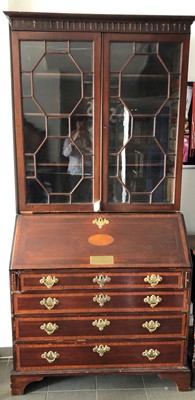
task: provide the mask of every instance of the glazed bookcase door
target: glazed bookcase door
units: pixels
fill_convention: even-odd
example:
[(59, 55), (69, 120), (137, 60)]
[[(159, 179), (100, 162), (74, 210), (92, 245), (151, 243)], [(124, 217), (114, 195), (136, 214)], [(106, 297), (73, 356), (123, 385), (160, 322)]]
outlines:
[[(13, 35), (13, 51), (15, 74), (14, 73), (15, 114), (20, 122), (16, 124), (17, 144), (17, 159), (19, 186), (19, 206), (21, 210), (46, 211), (77, 210), (93, 210), (93, 204), (96, 198), (99, 198), (99, 136), (100, 128), (99, 124), (100, 96), (99, 84), (100, 80), (99, 62), (100, 58), (100, 49), (99, 34), (71, 33), (44, 34), (34, 33), (28, 34), (20, 33)], [(22, 86), (17, 85), (20, 77)]]
[[(94, 211), (94, 204), (98, 201), (97, 210), (108, 211), (170, 211), (179, 210), (182, 166), (183, 132), (185, 108), (188, 50), (188, 35), (175, 35), (159, 34), (132, 34), (73, 32), (16, 32), (12, 34), (13, 80), (15, 117), (19, 210), (32, 212)], [(78, 137), (78, 126), (84, 126), (85, 138)]]
[(104, 159), (104, 175), (108, 178), (103, 180), (103, 205), (110, 210), (139, 210), (173, 210), (179, 208), (180, 184), (181, 173), (180, 171), (183, 136), (182, 128), (185, 103), (180, 100), (185, 97), (184, 89), (185, 79), (181, 73), (185, 70), (182, 60), (185, 50), (185, 38), (183, 42), (174, 35), (170, 38), (166, 35), (156, 35), (152, 38), (146, 35), (137, 36), (106, 34), (104, 44), (104, 135), (103, 139)]

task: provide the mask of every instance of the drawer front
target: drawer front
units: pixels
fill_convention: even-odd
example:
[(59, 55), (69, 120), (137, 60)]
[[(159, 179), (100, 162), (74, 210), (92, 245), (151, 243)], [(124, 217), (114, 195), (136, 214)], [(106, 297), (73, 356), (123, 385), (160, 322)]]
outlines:
[(150, 272), (140, 272), (136, 270), (135, 272), (129, 272), (120, 269), (118, 272), (113, 272), (109, 270), (99, 272), (97, 271), (82, 273), (72, 270), (68, 273), (55, 272), (50, 274), (46, 274), (45, 271), (41, 274), (20, 273), (20, 291), (46, 290), (44, 291), (68, 289), (66, 290), (79, 289), (81, 286), (87, 289), (101, 289), (140, 288), (151, 288), (155, 289), (160, 288), (183, 288), (185, 281), (185, 271), (169, 272), (162, 271)]
[(154, 371), (154, 366), (183, 366), (185, 362), (184, 355), (185, 342), (181, 341), (168, 341), (164, 342), (160, 341), (131, 342), (103, 340), (89, 343), (84, 343), (76, 344), (72, 343), (62, 344), (36, 345), (24, 344), (15, 346), (17, 356), (16, 371), (25, 370), (49, 370), (66, 369), (70, 371), (72, 368), (76, 369), (87, 368), (88, 370), (96, 368), (108, 368), (143, 367), (150, 368)]
[(49, 296), (42, 293), (29, 295), (23, 294), (14, 294), (14, 310), (16, 314), (29, 314), (48, 313), (52, 314), (61, 313), (69, 313), (104, 312), (143, 312), (147, 310), (151, 312), (168, 310), (173, 311), (188, 311), (187, 292), (156, 292), (155, 295), (151, 292), (147, 291), (148, 292), (108, 292), (98, 293), (100, 292), (72, 293), (53, 293)]
[(70, 317), (48, 318), (44, 317), (40, 318), (15, 318), (15, 330), (16, 340), (23, 340), (34, 341), (35, 339), (43, 341), (70, 340), (75, 340), (81, 337), (87, 339), (94, 338), (112, 338), (114, 337), (127, 339), (139, 337), (140, 338), (181, 337), (179, 338), (185, 337), (186, 322), (186, 315), (175, 315), (169, 316), (155, 315), (154, 319), (149, 318), (148, 315), (136, 316), (118, 316), (108, 315), (100, 317), (97, 315), (94, 316), (80, 317)]

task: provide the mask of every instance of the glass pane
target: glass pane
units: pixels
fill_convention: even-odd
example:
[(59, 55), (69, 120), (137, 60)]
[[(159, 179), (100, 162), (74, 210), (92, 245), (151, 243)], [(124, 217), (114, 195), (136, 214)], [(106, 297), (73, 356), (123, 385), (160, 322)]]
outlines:
[(124, 107), (124, 114), (122, 115), (115, 115), (115, 118), (111, 117), (112, 119), (112, 123), (110, 120), (109, 129), (110, 134), (109, 137), (109, 151), (112, 152), (117, 152), (126, 144), (129, 139), (131, 135), (131, 127), (132, 119), (127, 110)]
[(131, 58), (122, 71), (123, 74), (144, 75), (163, 75), (167, 74), (167, 72), (164, 67), (160, 60), (159, 60), (157, 56), (153, 55), (135, 55), (135, 56)]
[(78, 185), (72, 193), (71, 197), (72, 203), (91, 203), (92, 201), (93, 196), (92, 193), (93, 188), (92, 187), (92, 180), (90, 179), (82, 179), (79, 183)]
[(153, 193), (152, 195), (152, 199), (154, 203), (173, 203), (174, 199), (174, 179), (172, 178), (168, 178), (163, 180)]
[(50, 41), (46, 42), (46, 48), (48, 53), (51, 52), (64, 52), (62, 53), (68, 52), (68, 48), (69, 42), (67, 41), (63, 42), (59, 42), (53, 41), (55, 42), (48, 42)]
[(75, 73), (79, 75), (80, 71), (76, 64), (72, 59), (69, 54), (47, 54), (42, 58), (37, 66), (34, 70), (34, 74), (41, 73), (58, 73), (62, 74), (63, 73), (68, 73), (73, 74)]
[(110, 76), (110, 96), (119, 96), (119, 75), (113, 74), (111, 75)]
[(24, 147), (25, 153), (35, 153), (45, 139), (46, 135), (45, 126), (45, 118), (44, 116), (32, 115), (25, 115), (24, 122), (23, 120), (24, 128), (24, 133), (23, 131), (24, 137)]
[(180, 73), (181, 67), (181, 44), (179, 43), (171, 43), (165, 42), (163, 43), (159, 43), (159, 54), (169, 71), (169, 72), (176, 73)]
[(30, 96), (32, 95), (31, 90), (31, 74), (23, 73), (22, 74), (22, 95), (25, 96)]
[(26, 182), (26, 200), (27, 204), (30, 203), (48, 203), (48, 194), (38, 181), (34, 179), (27, 179)]
[(23, 103), (22, 101), (23, 107), (23, 113), (25, 114), (29, 113), (36, 114), (41, 114), (42, 112), (41, 108), (39, 108), (38, 104), (35, 102), (33, 98), (23, 98)]
[(146, 194), (131, 194), (130, 203), (150, 203), (150, 195)]
[(135, 46), (135, 53), (138, 54), (140, 53), (145, 54), (157, 53), (157, 43), (150, 43), (145, 42), (141, 43), (136, 43)]
[(47, 114), (56, 114), (64, 113), (68, 114), (72, 112), (79, 102), (81, 98), (81, 76), (77, 75), (64, 75), (58, 74), (40, 75), (36, 74), (34, 77), (34, 94), (35, 98), (40, 105)]
[(130, 56), (132, 56), (132, 55), (134, 51), (134, 43), (128, 42), (112, 42), (110, 45), (110, 72), (120, 71)]
[(69, 122), (68, 118), (61, 118), (49, 117), (48, 120), (48, 136), (68, 136), (69, 134)]
[(22, 72), (23, 71), (32, 71), (41, 57), (42, 57), (45, 51), (45, 42), (43, 41), (21, 41), (20, 44), (21, 67)]
[(179, 96), (180, 80), (180, 76), (178, 75), (171, 75), (170, 78), (170, 97), (173, 97), (178, 98)]
[(122, 183), (116, 178), (110, 178), (108, 181), (108, 202), (111, 203), (129, 203), (129, 194)]
[(168, 76), (160, 77), (153, 76), (153, 77), (142, 76), (136, 77), (122, 75), (121, 88), (121, 97), (124, 102), (132, 114), (145, 114), (152, 115), (157, 113), (160, 108), (166, 100), (168, 95)]
[(26, 177), (35, 176), (35, 170), (34, 165), (35, 165), (34, 161), (34, 157), (32, 156), (25, 156), (25, 163)]
[(93, 43), (91, 42), (70, 42), (70, 53), (73, 57), (76, 62), (83, 72), (93, 72), (93, 60), (92, 56), (93, 52)]
[(51, 205), (53, 203), (61, 203), (70, 204), (70, 195), (54, 195), (50, 194), (50, 201)]
[(147, 118), (141, 117), (143, 118), (134, 118), (133, 121), (133, 136), (153, 136), (154, 134), (154, 118)]
[(85, 74), (83, 76), (83, 96), (86, 97), (92, 97), (93, 95), (93, 75)]

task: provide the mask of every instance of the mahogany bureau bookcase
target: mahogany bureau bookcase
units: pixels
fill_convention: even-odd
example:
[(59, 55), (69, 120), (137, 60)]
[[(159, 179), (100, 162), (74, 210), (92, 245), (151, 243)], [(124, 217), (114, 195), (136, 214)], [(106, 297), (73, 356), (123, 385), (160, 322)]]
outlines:
[(11, 376), (12, 394), (22, 394), (27, 384), (51, 376), (127, 373), (131, 374), (154, 373), (174, 380), (181, 391), (189, 390), (191, 373), (187, 358), (192, 267), (183, 218), (179, 211), (180, 205), (183, 139), (190, 32), (193, 17), (76, 15), (62, 14), (44, 14), (5, 12), (10, 22), (17, 191), (18, 205), (10, 268), (14, 366)]

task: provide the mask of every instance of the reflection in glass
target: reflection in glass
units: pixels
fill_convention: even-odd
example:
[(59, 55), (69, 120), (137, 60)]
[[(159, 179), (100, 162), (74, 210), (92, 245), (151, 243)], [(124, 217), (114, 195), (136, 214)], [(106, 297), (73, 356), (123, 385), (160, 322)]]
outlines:
[[(27, 42), (21, 41), (20, 49), (22, 72), (23, 120), (23, 125), (25, 156), (26, 190), (26, 203), (63, 203), (67, 204), (89, 202), (93, 202), (93, 165), (94, 161), (93, 144), (93, 97), (94, 93), (93, 56), (93, 42), (65, 41), (33, 41)], [(70, 175), (70, 155), (64, 153), (65, 141), (72, 147), (72, 156), (76, 157), (72, 163), (75, 174)], [(81, 131), (78, 127), (78, 120), (84, 120), (87, 134), (84, 140), (81, 136)], [(77, 167), (73, 164), (77, 158)]]
[(112, 42), (110, 46), (111, 59), (109, 81), (109, 135), (108, 158), (108, 202), (113, 203), (148, 203), (174, 203), (174, 186), (176, 159), (176, 148), (178, 104), (180, 85), (180, 64), (181, 44), (165, 42), (140, 43), (124, 42), (118, 43)]

